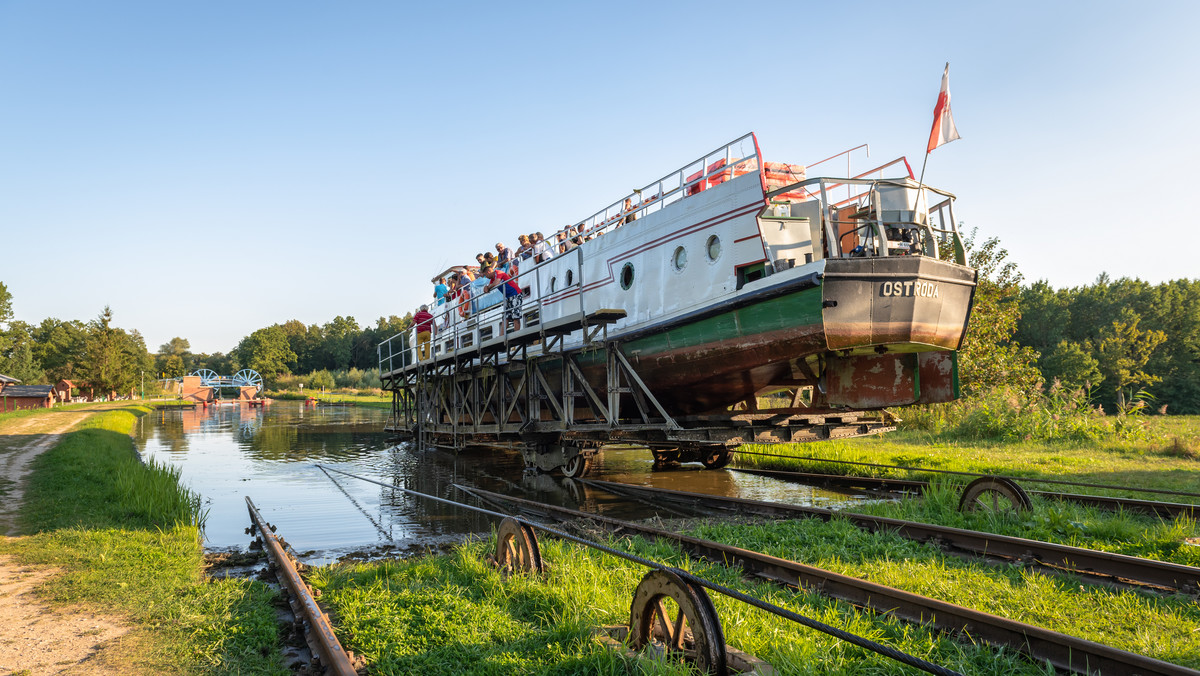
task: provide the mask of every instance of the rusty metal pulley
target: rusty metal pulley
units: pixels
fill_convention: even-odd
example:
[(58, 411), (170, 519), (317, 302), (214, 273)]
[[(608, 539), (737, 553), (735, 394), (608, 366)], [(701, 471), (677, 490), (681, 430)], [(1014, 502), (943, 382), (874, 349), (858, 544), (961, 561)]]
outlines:
[(1008, 478), (992, 476), (984, 476), (972, 481), (964, 490), (959, 505), (959, 512), (1023, 512), (1032, 509), (1032, 502), (1027, 493), (1015, 482)]
[(629, 644), (636, 650), (651, 650), (693, 665), (703, 673), (724, 676), (727, 672), (727, 658), (725, 642), (719, 619), (707, 592), (701, 587), (685, 580), (674, 572), (664, 569), (655, 569), (646, 574), (638, 585), (632, 602), (629, 629)]
[(544, 569), (537, 537), (533, 528), (508, 516), (501, 522), (497, 530), (497, 547), (495, 555), (495, 562), (505, 576), (516, 572), (542, 574)]

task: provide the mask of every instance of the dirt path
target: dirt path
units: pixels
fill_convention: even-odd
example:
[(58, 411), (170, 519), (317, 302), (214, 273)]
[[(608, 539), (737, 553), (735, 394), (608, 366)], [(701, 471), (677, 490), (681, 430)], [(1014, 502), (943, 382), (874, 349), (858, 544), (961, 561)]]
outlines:
[(127, 633), (130, 629), (111, 618), (84, 612), (53, 611), (39, 602), (35, 594), (35, 588), (53, 578), (54, 571), (23, 566), (7, 558), (0, 558), (0, 674), (26, 674), (33, 676), (56, 674), (89, 674), (112, 673), (108, 667), (91, 662), (103, 646)]
[[(35, 591), (38, 586), (52, 581), (56, 571), (22, 565), (6, 557), (0, 557), (0, 674), (19, 674), (33, 676), (56, 674), (89, 674), (112, 673), (111, 669), (92, 660), (105, 645), (125, 634), (130, 629), (114, 619), (80, 611), (50, 609), (38, 601)], [(15, 535), (16, 520), (23, 497), (23, 485), (33, 459), (56, 444), (62, 435), (96, 412), (124, 405), (119, 402), (80, 409), (62, 410), (50, 409), (41, 414), (0, 423), (0, 530)]]
[(16, 535), (16, 517), (23, 499), (24, 481), (32, 461), (36, 456), (54, 446), (62, 435), (96, 412), (121, 406), (126, 402), (116, 402), (107, 404), (97, 404), (86, 408), (63, 410), (49, 409), (37, 415), (0, 423), (0, 531), (7, 535)]

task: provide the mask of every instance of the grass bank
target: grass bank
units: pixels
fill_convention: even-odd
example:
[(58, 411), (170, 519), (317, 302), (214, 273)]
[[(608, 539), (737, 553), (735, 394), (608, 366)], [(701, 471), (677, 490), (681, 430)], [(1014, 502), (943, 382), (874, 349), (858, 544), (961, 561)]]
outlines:
[[(344, 645), (367, 658), (372, 674), (628, 674), (688, 674), (678, 665), (641, 659), (636, 667), (592, 640), (595, 627), (627, 623), (633, 591), (646, 570), (576, 545), (543, 539), (542, 552), (551, 566), (545, 581), (517, 575), (506, 580), (482, 561), (494, 543), (476, 541), (460, 547), (450, 555), (326, 568), (312, 574), (313, 584), (322, 590), (322, 601), (335, 609)], [(689, 560), (670, 548), (636, 539), (615, 543), (626, 550), (669, 561), (682, 568), (835, 625), (972, 674), (1043, 674), (1047, 672), (1009, 653), (970, 646), (918, 627), (860, 612), (816, 595), (745, 582), (733, 570)], [(890, 661), (716, 595), (713, 599), (729, 643), (771, 661), (782, 674), (901, 673)]]
[(203, 517), (197, 497), (181, 487), (174, 470), (141, 464), (129, 435), (137, 418), (150, 410), (141, 406), (129, 406), (91, 416), (53, 448), (36, 459), (30, 476), (20, 523), (25, 536), (0, 541), (0, 553), (15, 556), (24, 563), (51, 566), (62, 571), (42, 594), (51, 603), (85, 606), (101, 613), (118, 616), (134, 627), (123, 639), (105, 645), (94, 659), (99, 668), (122, 673), (281, 673), (273, 592), (262, 583), (243, 580), (212, 580), (205, 578), (199, 526)]
[[(1110, 439), (1103, 440), (1011, 441), (966, 439), (920, 431), (902, 430), (880, 436), (804, 444), (745, 445), (735, 456), (735, 466), (801, 470), (826, 473), (934, 480), (944, 475), (926, 469), (996, 474), (1108, 484), (1133, 487), (1200, 492), (1200, 457), (1179, 450), (1172, 439), (1189, 439), (1200, 434), (1200, 417), (1149, 417), (1147, 425), (1171, 431), (1171, 441), (1163, 441), (1163, 433), (1146, 440)], [(913, 467), (917, 470), (903, 470), (830, 462), (843, 461)], [(1200, 502), (1193, 497), (1135, 495), (1142, 498), (1184, 502)], [(1078, 492), (1119, 495), (1128, 493), (1088, 488)], [(1033, 483), (1024, 487), (1034, 490), (1062, 490)]]

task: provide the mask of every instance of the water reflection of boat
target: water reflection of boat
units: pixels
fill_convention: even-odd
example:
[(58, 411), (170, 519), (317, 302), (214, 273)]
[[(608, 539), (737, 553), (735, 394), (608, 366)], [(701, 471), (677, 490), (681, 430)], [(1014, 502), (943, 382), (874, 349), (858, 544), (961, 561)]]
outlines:
[[(428, 358), (419, 359), (415, 333), (396, 336), (379, 346), (383, 385), (394, 393), (390, 431), (456, 449), (475, 444), (520, 442), (528, 464), (581, 476), (604, 443), (634, 440), (666, 458), (724, 466), (732, 446), (748, 441), (802, 441), (866, 433), (887, 427), (883, 421), (859, 415), (891, 406), (947, 401), (957, 398), (957, 351), (964, 334), (976, 283), (955, 224), (952, 194), (917, 183), (910, 174), (885, 179), (883, 170), (907, 164), (903, 158), (850, 178), (807, 178), (804, 166), (763, 162), (754, 135), (747, 135), (619, 200), (551, 238), (580, 242), (549, 260), (519, 269), (520, 303), (486, 309), (477, 297), (444, 307)], [(951, 252), (951, 260), (941, 260), (939, 247)]]

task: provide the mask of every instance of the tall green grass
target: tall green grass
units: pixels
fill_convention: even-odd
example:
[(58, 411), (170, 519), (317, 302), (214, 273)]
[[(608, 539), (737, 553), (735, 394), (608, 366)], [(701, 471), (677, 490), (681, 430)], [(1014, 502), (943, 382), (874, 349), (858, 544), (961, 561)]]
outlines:
[(204, 517), (199, 496), (180, 485), (178, 472), (165, 466), (142, 464), (128, 435), (138, 417), (151, 410), (140, 405), (95, 414), (87, 419), (52, 449), (40, 455), (32, 465), (21, 522), (26, 533), (68, 527), (106, 527), (114, 525), (130, 528), (170, 528), (180, 525), (201, 526)]
[[(338, 631), (344, 645), (367, 658), (371, 674), (590, 674), (629, 673), (686, 674), (682, 667), (644, 658), (634, 663), (602, 647), (592, 637), (598, 626), (627, 623), (633, 591), (647, 569), (574, 544), (543, 537), (541, 552), (550, 565), (545, 580), (519, 575), (506, 579), (483, 563), (483, 555), (494, 547), (494, 542), (471, 542), (444, 556), (317, 568), (310, 577), (338, 618)], [(667, 544), (625, 538), (607, 543), (674, 565), (808, 616), (968, 674), (1046, 675), (1053, 672), (1010, 651), (980, 646), (886, 616), (863, 611), (812, 592), (789, 590), (743, 579), (736, 569), (694, 560)], [(768, 661), (782, 674), (912, 674), (896, 662), (719, 595), (712, 595), (728, 643)]]
[[(653, 673), (683, 673), (665, 664), (625, 665), (625, 659), (601, 649), (590, 637), (597, 626), (627, 623), (633, 589), (647, 570), (591, 549), (542, 537), (543, 558), (551, 565), (544, 580), (521, 575), (505, 579), (482, 561), (495, 542), (470, 542), (443, 556), (316, 568), (309, 578), (338, 617), (338, 631), (344, 645), (367, 658), (372, 674), (619, 673), (622, 668)], [(996, 565), (948, 556), (937, 547), (886, 533), (868, 533), (843, 520), (800, 519), (783, 522), (715, 522), (694, 527), (687, 533), (795, 560), (1037, 625), (1194, 668), (1200, 667), (1200, 609), (1188, 596), (1156, 595), (1092, 585), (1070, 575), (1048, 575), (1019, 566)], [(693, 559), (666, 542), (601, 537), (607, 544), (684, 569), (819, 620), (967, 674), (1050, 674), (1054, 671), (1003, 649), (995, 649), (833, 600), (814, 592), (790, 590), (743, 579), (739, 570)], [(712, 594), (728, 644), (770, 661), (781, 674), (911, 673), (894, 662), (719, 595)]]
[(1085, 390), (1064, 388), (1057, 380), (1048, 388), (1025, 392), (1009, 388), (1000, 388), (948, 403), (909, 407), (892, 411), (901, 419), (901, 429), (924, 431), (940, 437), (972, 440), (1051, 441), (1059, 440), (1098, 441), (1113, 439), (1154, 441), (1155, 436), (1144, 415), (1140, 415), (1141, 407), (1135, 407), (1110, 417), (1099, 407), (1093, 405)]
[[(1032, 440), (1011, 441), (956, 439), (928, 433), (901, 430), (881, 436), (799, 444), (754, 444), (741, 446), (733, 459), (735, 467), (756, 468), (922, 480), (943, 479), (964, 484), (974, 477), (949, 477), (943, 471), (1006, 475), (1036, 479), (1065, 480), (1137, 488), (1200, 492), (1200, 456), (1168, 443), (1122, 439), (1099, 441), (1062, 440), (1054, 441)], [(1191, 503), (1200, 503), (1200, 498), (1143, 493), (1127, 490), (1057, 486), (1031, 481), (1022, 485), (1028, 490), (1064, 491)], [(912, 470), (851, 464), (847, 462), (907, 467)]]

